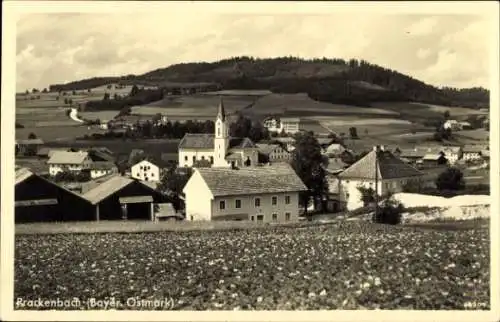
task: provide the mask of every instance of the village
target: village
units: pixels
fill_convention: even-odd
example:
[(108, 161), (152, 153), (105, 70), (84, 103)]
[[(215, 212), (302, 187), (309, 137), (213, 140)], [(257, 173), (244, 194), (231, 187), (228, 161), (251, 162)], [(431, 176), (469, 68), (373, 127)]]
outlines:
[[(38, 138), (16, 141), (16, 164), (16, 176), (15, 189), (16, 223), (56, 221), (143, 220), (225, 221), (230, 220), (275, 223), (299, 221), (305, 213), (338, 215), (365, 207), (363, 189), (376, 189), (375, 195), (382, 196), (418, 188), (418, 192), (436, 188), (435, 182), (438, 176), (451, 167), (462, 169), (467, 186), (479, 186), (484, 190), (489, 184), (489, 149), (488, 145), (436, 146), (419, 145), (412, 148), (378, 145), (369, 150), (354, 151), (334, 135), (319, 137), (313, 135), (324, 161), (322, 165), (329, 189), (322, 194), (308, 199), (307, 207), (298, 199), (308, 188), (291, 165), (294, 155), (296, 136), (306, 133), (299, 127), (300, 118), (282, 118), (271, 115), (263, 120), (262, 126), (271, 133), (277, 133), (269, 140), (254, 142), (249, 137), (230, 137), (230, 121), (221, 98), (214, 120), (213, 134), (203, 133), (185, 133), (178, 145), (177, 151), (150, 155), (139, 149), (132, 150), (124, 165), (118, 163), (114, 152), (105, 147), (48, 147)], [(454, 131), (465, 125), (447, 120), (443, 127)], [(168, 115), (156, 119), (157, 124), (165, 123)]]

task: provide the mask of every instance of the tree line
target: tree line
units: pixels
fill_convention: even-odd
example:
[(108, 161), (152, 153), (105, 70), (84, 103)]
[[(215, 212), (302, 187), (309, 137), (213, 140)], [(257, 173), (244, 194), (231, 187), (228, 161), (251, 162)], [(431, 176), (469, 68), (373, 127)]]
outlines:
[(140, 105), (144, 105), (153, 102), (161, 100), (164, 98), (164, 91), (161, 89), (139, 89), (135, 84), (131, 90), (130, 94), (125, 97), (121, 97), (115, 94), (113, 98), (111, 98), (109, 93), (105, 93), (101, 100), (94, 101), (90, 101), (86, 102), (85, 106), (85, 110), (91, 111), (94, 110), (118, 110), (122, 111), (122, 115), (130, 113), (130, 107)]

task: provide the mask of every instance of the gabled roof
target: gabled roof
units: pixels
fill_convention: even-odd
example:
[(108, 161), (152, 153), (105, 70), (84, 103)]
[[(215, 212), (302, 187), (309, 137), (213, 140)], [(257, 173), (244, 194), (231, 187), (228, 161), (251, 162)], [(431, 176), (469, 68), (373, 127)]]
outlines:
[[(186, 133), (182, 140), (180, 141), (179, 145), (179, 149), (214, 149), (214, 141), (215, 135), (211, 134)], [(250, 148), (254, 148), (256, 147), (252, 140), (248, 138), (241, 138), (231, 137), (229, 140), (229, 148), (235, 148), (239, 149)]]
[(109, 170), (115, 168), (116, 166), (113, 162), (105, 161), (96, 161), (91, 164), (91, 170)]
[(52, 155), (48, 161), (47, 160), (48, 164), (81, 164), (88, 157), (88, 153), (86, 152), (77, 152), (59, 151), (54, 152)]
[(136, 180), (130, 178), (118, 175), (115, 175), (108, 180), (104, 182), (83, 194), (83, 198), (87, 200), (93, 204), (96, 204), (113, 194), (117, 192)]
[(425, 156), (424, 154), (423, 160), (430, 161), (436, 161), (440, 159), (441, 157), (445, 157), (440, 154), (426, 154)]
[(342, 144), (338, 143), (331, 143), (326, 149), (326, 153), (341, 153), (347, 150)]
[(17, 145), (18, 144), (25, 145), (40, 145), (44, 144), (44, 141), (42, 139), (36, 138), (38, 139), (34, 139), (16, 140)]
[(283, 143), (295, 143), (296, 140), (292, 137), (277, 137), (272, 139)]
[(237, 170), (228, 168), (197, 168), (196, 170), (201, 176), (206, 183), (213, 196), (224, 196), (241, 195), (305, 191), (307, 188), (289, 164), (275, 164), (277, 165), (267, 166), (242, 168)]
[(472, 145), (466, 145), (468, 146), (464, 146), (463, 151), (465, 153), (481, 153), (482, 150), (484, 150), (484, 146)]
[(32, 176), (35, 175), (33, 172), (26, 168), (17, 168), (15, 172), (15, 185), (16, 185), (23, 182)]
[(258, 151), (263, 154), (268, 155), (272, 153), (275, 149), (280, 148), (281, 148), (281, 146), (277, 144), (263, 144), (260, 143), (256, 144)]
[(442, 146), (440, 150), (445, 153), (447, 152), (452, 153), (459, 153), (462, 149), (461, 147), (447, 146)]
[[(363, 179), (374, 180), (378, 175), (378, 179), (391, 179), (421, 176), (422, 173), (413, 167), (405, 163), (400, 159), (396, 157), (389, 151), (377, 151), (372, 150), (364, 157), (339, 174), (339, 177), (344, 178)], [(374, 168), (377, 163), (378, 167)]]

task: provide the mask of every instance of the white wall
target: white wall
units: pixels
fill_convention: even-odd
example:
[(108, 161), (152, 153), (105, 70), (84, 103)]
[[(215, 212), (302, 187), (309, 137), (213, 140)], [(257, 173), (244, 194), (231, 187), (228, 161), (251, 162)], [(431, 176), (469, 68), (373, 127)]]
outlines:
[(209, 189), (199, 172), (195, 171), (184, 188), (183, 191), (185, 195), (185, 200), (186, 220), (192, 221), (209, 220), (211, 219), (211, 207), (212, 195)]
[(479, 152), (478, 153), (474, 153), (468, 152), (467, 153), (463, 153), (463, 160), (468, 161), (472, 161), (481, 160), (482, 158)]
[[(286, 213), (290, 213), (290, 221), (297, 221), (299, 218), (299, 203), (298, 192), (290, 192), (288, 193), (266, 194), (245, 195), (239, 196), (216, 197), (212, 202), (211, 206), (213, 218), (221, 215), (242, 214), (249, 214), (249, 221), (253, 215), (254, 217), (254, 221), (257, 221), (257, 215), (263, 215), (263, 222), (273, 222), (272, 215), (276, 213), (278, 222), (286, 222)], [(225, 200), (225, 209), (221, 211), (220, 206), (220, 200)], [(255, 199), (260, 197), (260, 207), (255, 207)], [(272, 197), (277, 196), (277, 204), (272, 206)], [(236, 199), (241, 200), (241, 208), (236, 208)], [(290, 204), (285, 203), (285, 196), (290, 196)]]
[[(203, 156), (206, 160), (210, 161), (210, 157), (214, 157), (214, 150), (212, 149), (206, 149), (192, 150), (180, 149), (179, 152), (179, 166), (182, 167), (192, 167), (193, 165), (193, 157), (195, 157), (197, 161), (198, 160), (202, 160)], [(187, 156), (187, 161), (186, 159)]]
[(159, 167), (152, 163), (146, 160), (144, 160), (131, 167), (131, 174), (132, 178), (144, 181), (156, 182), (160, 181), (160, 171)]

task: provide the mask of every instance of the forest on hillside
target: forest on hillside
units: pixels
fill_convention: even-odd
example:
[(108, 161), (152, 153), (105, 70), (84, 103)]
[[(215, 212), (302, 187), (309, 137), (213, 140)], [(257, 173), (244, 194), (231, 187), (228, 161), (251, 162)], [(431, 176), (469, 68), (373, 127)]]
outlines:
[(365, 106), (370, 106), (370, 103), (384, 101), (412, 101), (431, 104), (477, 108), (489, 107), (489, 90), (480, 87), (461, 89), (448, 87), (438, 88), (399, 72), (360, 60), (353, 59), (349, 60), (321, 58), (308, 60), (294, 57), (259, 59), (245, 56), (226, 59), (211, 63), (206, 62), (177, 64), (165, 68), (157, 69), (142, 75), (129, 75), (121, 77), (99, 77), (62, 84), (50, 85), (50, 91), (82, 90), (112, 83), (127, 85), (151, 85), (163, 87), (167, 82), (186, 83), (212, 83), (225, 90), (232, 89), (255, 89), (270, 90), (276, 93), (306, 93), (312, 98), (319, 101)]

